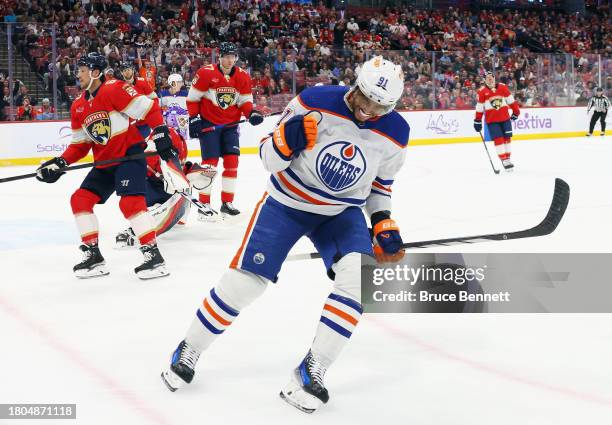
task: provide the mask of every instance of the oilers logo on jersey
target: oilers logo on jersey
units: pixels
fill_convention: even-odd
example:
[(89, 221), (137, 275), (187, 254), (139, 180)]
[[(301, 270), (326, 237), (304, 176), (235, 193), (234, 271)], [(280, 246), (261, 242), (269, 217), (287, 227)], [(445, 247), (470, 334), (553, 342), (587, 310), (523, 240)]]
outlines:
[(90, 138), (96, 143), (102, 145), (106, 145), (111, 137), (111, 121), (108, 112), (104, 111), (99, 111), (89, 115), (84, 119), (83, 124), (85, 130)]
[(360, 148), (356, 145), (347, 141), (339, 141), (330, 144), (321, 150), (316, 159), (316, 168), (318, 177), (325, 185), (329, 189), (335, 192), (344, 190), (356, 184), (363, 175), (366, 169), (366, 160), (364, 155)]
[(216, 98), (218, 106), (223, 109), (226, 109), (236, 103), (238, 93), (234, 87), (218, 87), (216, 90)]

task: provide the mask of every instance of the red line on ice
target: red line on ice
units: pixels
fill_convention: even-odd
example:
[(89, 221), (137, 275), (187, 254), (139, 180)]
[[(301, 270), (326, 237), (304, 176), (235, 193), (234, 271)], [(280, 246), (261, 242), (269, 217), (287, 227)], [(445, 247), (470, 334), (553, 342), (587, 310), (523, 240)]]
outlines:
[(0, 295), (0, 306), (8, 315), (12, 317), (42, 339), (50, 346), (73, 362), (92, 377), (97, 380), (122, 402), (152, 423), (160, 425), (172, 425), (161, 413), (150, 406), (142, 399), (105, 373), (90, 362), (80, 353), (63, 342), (39, 322), (32, 319), (24, 312)]
[(558, 386), (523, 377), (500, 369), (482, 362), (478, 361), (452, 353), (434, 344), (422, 340), (418, 337), (403, 330), (398, 329), (384, 321), (376, 318), (372, 315), (368, 316), (367, 321), (395, 336), (405, 340), (425, 350), (433, 353), (447, 360), (463, 364), (496, 377), (538, 389), (560, 394), (572, 398), (598, 404), (608, 407), (612, 407), (612, 399), (610, 399), (591, 394), (584, 393), (568, 388)]

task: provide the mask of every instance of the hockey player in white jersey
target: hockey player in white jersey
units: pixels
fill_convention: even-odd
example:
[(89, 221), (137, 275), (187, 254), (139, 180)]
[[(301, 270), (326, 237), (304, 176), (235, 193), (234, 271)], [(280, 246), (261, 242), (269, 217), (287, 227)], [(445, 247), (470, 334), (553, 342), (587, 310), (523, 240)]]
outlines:
[(174, 128), (185, 140), (189, 140), (189, 115), (187, 109), (186, 102), (188, 93), (184, 86), (183, 77), (179, 74), (170, 74), (167, 81), (169, 88), (160, 91), (160, 104), (165, 121), (168, 126)]
[(322, 380), (327, 368), (334, 362), (352, 334), (362, 314), (360, 254), (373, 255), (372, 242), (362, 207), (370, 217), (376, 249), (391, 256), (403, 253), (399, 229), (391, 218), (391, 188), (395, 175), (403, 165), (409, 136), (409, 125), (393, 108), (403, 93), (404, 81), (401, 67), (377, 56), (364, 64), (354, 87), (325, 86), (306, 89), (290, 102), (274, 132), (260, 143), (260, 155), (265, 169), (271, 173), (267, 191), (256, 207), (243, 240), (228, 270), (203, 301), (186, 335), (172, 355), (169, 369), (161, 373), (165, 384), (172, 391), (193, 380), (195, 366), (200, 355), (236, 318), (243, 309), (264, 292), (269, 281), (276, 282), (278, 273), (293, 245), (303, 236), (307, 236), (321, 255), (333, 284), (332, 292), (326, 299), (311, 348), (292, 374), (290, 381), (280, 394), (285, 401), (303, 411), (313, 412), (330, 398)]

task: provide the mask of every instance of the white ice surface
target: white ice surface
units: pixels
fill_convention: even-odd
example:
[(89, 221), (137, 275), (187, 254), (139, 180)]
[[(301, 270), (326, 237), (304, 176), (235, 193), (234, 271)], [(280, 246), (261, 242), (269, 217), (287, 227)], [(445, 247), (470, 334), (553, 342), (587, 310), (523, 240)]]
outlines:
[[(250, 211), (262, 194), (267, 177), (255, 156), (242, 156), (236, 205), (243, 210), (243, 219), (236, 225), (198, 223), (193, 214), (188, 225), (161, 237), (159, 243), (172, 275), (168, 278), (141, 283), (131, 271), (141, 260), (140, 252), (112, 250), (114, 235), (126, 226), (114, 198), (96, 209), (101, 225), (101, 247), (112, 273), (108, 277), (83, 281), (73, 278), (72, 267), (79, 259), (77, 235), (70, 212), (69, 198), (86, 171), (70, 172), (53, 186), (30, 180), (0, 184), (0, 402), (77, 403), (78, 420), (53, 424), (399, 424), (466, 425), (497, 424), (520, 425), (612, 424), (612, 316), (600, 314), (428, 315), (366, 315), (351, 341), (325, 379), (331, 395), (330, 403), (311, 417), (280, 401), (278, 392), (308, 348), (330, 285), (318, 260), (286, 263), (277, 284), (241, 314), (236, 323), (202, 356), (193, 385), (171, 394), (158, 377), (184, 333), (204, 295), (223, 273), (240, 242)], [(549, 237), (436, 249), (431, 252), (611, 252), (612, 230), (612, 144), (610, 138), (513, 142), (516, 172), (494, 176), (480, 143), (409, 148), (407, 163), (394, 184), (394, 214), (406, 241), (524, 229), (540, 221), (549, 206), (555, 176), (564, 178), (571, 186), (571, 204), (557, 231)], [(30, 172), (33, 167), (0, 168), (0, 177)], [(294, 252), (310, 252), (312, 245), (305, 240)], [(0, 419), (0, 423), (49, 424), (45, 421), (11, 422)]]

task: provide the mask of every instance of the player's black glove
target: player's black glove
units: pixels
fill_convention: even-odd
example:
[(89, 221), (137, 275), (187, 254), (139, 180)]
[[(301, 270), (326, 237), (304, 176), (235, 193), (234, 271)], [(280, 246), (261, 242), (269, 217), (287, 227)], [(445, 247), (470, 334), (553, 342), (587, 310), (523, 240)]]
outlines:
[(200, 137), (202, 130), (203, 123), (199, 115), (197, 115), (193, 117), (190, 117), (189, 122), (189, 136), (192, 138), (196, 138), (196, 139)]
[(482, 120), (476, 119), (474, 121), (474, 128), (476, 132), (480, 133), (482, 129)]
[(54, 183), (66, 172), (60, 171), (60, 169), (68, 166), (68, 165), (65, 159), (61, 157), (56, 157), (41, 164), (41, 165), (36, 171), (36, 179), (43, 182), (50, 183)]
[(250, 115), (248, 119), (250, 124), (254, 126), (256, 126), (262, 123), (264, 119), (263, 115), (259, 112), (255, 110), (253, 110)]
[(518, 119), (518, 115), (517, 115), (513, 113), (511, 116), (511, 120), (515, 121), (516, 120)]
[(154, 143), (155, 143), (156, 149), (159, 155), (164, 161), (168, 161), (172, 158), (177, 156), (177, 152), (173, 145), (172, 140), (170, 136), (168, 127), (165, 125), (160, 125), (154, 129), (151, 137)]

